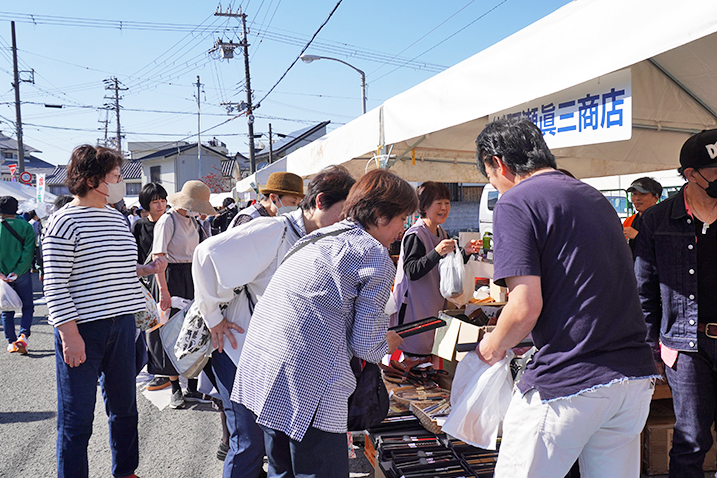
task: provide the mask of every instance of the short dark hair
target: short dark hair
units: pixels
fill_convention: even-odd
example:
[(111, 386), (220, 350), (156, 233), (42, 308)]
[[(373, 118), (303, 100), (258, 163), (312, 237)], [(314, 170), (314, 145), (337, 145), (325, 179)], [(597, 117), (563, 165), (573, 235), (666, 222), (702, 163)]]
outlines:
[(234, 199), (230, 197), (226, 197), (223, 201), (222, 206), (225, 208), (229, 206), (230, 205), (235, 203), (235, 201)]
[(418, 199), (414, 188), (407, 182), (392, 172), (379, 169), (367, 173), (356, 182), (349, 192), (343, 211), (345, 217), (359, 223), (365, 228), (369, 226), (376, 226), (380, 218), (391, 220), (396, 217), (413, 213), (418, 206)]
[(56, 210), (60, 209), (70, 202), (74, 201), (74, 197), (71, 195), (61, 194), (63, 195), (58, 195), (53, 203), (54, 206)]
[(122, 156), (116, 151), (111, 149), (99, 146), (95, 147), (87, 144), (78, 147), (73, 150), (67, 170), (67, 175), (66, 184), (70, 192), (74, 195), (82, 197), (86, 195), (90, 190), (99, 186), (100, 181), (104, 179), (107, 174), (117, 167), (121, 167), (123, 160)]
[(451, 193), (448, 187), (443, 183), (432, 181), (426, 181), (418, 189), (418, 199), (419, 203), (418, 208), (420, 216), (425, 218), (427, 209), (432, 205), (435, 200), (444, 199), (451, 200)]
[(476, 139), (477, 151), (477, 167), (483, 175), (487, 177), (486, 164), (493, 164), (493, 157), (498, 156), (511, 173), (520, 176), (525, 176), (535, 171), (548, 167), (557, 168), (554, 156), (550, 151), (539, 128), (529, 120), (499, 119), (488, 124)]
[(341, 201), (346, 199), (352, 187), (357, 182), (345, 167), (341, 166), (329, 166), (320, 171), (311, 181), (307, 187), (305, 195), (298, 206), (305, 211), (309, 211), (317, 207), (316, 201), (319, 194), (323, 192), (322, 201), (322, 206), (328, 208)]
[(149, 211), (151, 202), (159, 199), (166, 200), (167, 196), (166, 190), (158, 183), (151, 182), (143, 186), (139, 194), (139, 202), (143, 209)]

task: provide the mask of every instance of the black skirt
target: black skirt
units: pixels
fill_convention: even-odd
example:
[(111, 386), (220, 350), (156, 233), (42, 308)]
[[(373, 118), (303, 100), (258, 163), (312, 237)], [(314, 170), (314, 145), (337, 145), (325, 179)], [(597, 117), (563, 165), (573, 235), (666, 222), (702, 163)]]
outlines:
[[(147, 367), (148, 372), (155, 375), (159, 375), (174, 376), (178, 374), (171, 361), (167, 355), (161, 342), (160, 327), (152, 331), (147, 333), (148, 362)], [(190, 300), (194, 298), (194, 290), (191, 269), (191, 263), (171, 263), (167, 265), (166, 274), (167, 283), (170, 296), (186, 298)], [(155, 299), (159, 300), (159, 289), (153, 276), (150, 291)], [(179, 309), (172, 308), (170, 317), (179, 312)]]

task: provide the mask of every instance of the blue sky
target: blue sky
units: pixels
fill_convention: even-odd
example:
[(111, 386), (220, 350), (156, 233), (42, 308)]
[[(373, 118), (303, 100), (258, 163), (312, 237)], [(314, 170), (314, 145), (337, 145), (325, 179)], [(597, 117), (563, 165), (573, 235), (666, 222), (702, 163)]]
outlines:
[[(35, 69), (35, 84), (21, 83), (24, 143), (43, 151), (37, 156), (54, 164), (65, 164), (74, 146), (104, 138), (102, 106), (111, 92), (104, 89), (103, 79), (117, 77), (128, 90), (123, 92), (121, 122), (126, 141), (196, 141), (197, 126), (196, 83), (198, 74), (201, 82), (202, 130), (217, 126), (201, 135), (203, 143), (215, 136), (226, 144), (231, 152), (248, 152), (246, 119), (242, 117), (223, 123), (232, 117), (220, 103), (245, 101), (244, 62), (239, 49), (231, 61), (207, 53), (217, 39), (240, 41), (238, 19), (213, 16), (218, 4), (213, 1), (164, 2), (127, 0), (118, 2), (76, 0), (72, 2), (39, 0), (23, 3), (0, 1), (0, 132), (15, 137), (10, 20), (15, 20), (21, 70)], [(366, 72), (368, 109), (490, 46), (568, 3), (564, 0), (450, 0), (446, 2), (344, 0), (305, 53), (336, 57)], [(255, 102), (263, 100), (255, 113), (255, 134), (264, 133), (265, 144), (270, 122), (274, 133), (285, 134), (322, 121), (331, 120), (329, 131), (361, 115), (359, 74), (338, 62), (322, 60), (308, 64), (298, 61), (273, 91), (266, 96), (333, 10), (338, 0), (248, 0), (231, 2), (233, 12), (240, 6), (247, 15), (249, 30), (251, 82)], [(109, 136), (117, 129), (112, 111)], [(46, 108), (44, 104), (63, 105), (62, 109)]]

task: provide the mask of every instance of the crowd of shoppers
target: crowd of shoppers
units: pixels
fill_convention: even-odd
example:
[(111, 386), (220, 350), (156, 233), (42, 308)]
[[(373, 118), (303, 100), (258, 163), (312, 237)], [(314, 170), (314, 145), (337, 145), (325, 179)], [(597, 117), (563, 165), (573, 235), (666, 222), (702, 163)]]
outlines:
[[(357, 383), (349, 361), (355, 357), (373, 363), (399, 348), (408, 356), (430, 359), (432, 334), (404, 341), (387, 327), (434, 315), (446, 305), (438, 290), (438, 261), (457, 247), (441, 227), (450, 213), (450, 192), (444, 184), (428, 181), (416, 190), (393, 173), (377, 169), (355, 181), (344, 167), (329, 167), (313, 178), (304, 191), (303, 179), (291, 173), (273, 173), (256, 204), (237, 212), (234, 201), (225, 201), (220, 214), (209, 204), (210, 189), (201, 181), (189, 181), (173, 196), (157, 183), (145, 184), (131, 222), (113, 206), (125, 195), (120, 170), (122, 157), (107, 148), (84, 145), (74, 149), (66, 174), (71, 197), (61, 198), (43, 230), (38, 217), (18, 218), (15, 198), (0, 197), (0, 276), (24, 301), (19, 335), (15, 335), (14, 313), (1, 313), (9, 352), (27, 353), (33, 310), (30, 270), (42, 269), (50, 324), (54, 326), (58, 407), (57, 476), (87, 477), (87, 445), (91, 434), (98, 380), (109, 419), (113, 477), (133, 477), (139, 460), (135, 376), (144, 362), (139, 350), (149, 350), (150, 391), (172, 386), (171, 408), (183, 408), (185, 401), (208, 401), (193, 378), (184, 392), (158, 334), (138, 334), (133, 314), (144, 309), (143, 285), (170, 316), (180, 310), (174, 299), (194, 300), (210, 332), (214, 353), (203, 371), (220, 395), (226, 426), (220, 449), (226, 455), (223, 477), (260, 477), (263, 456), (268, 456), (270, 476), (347, 476), (347, 402)], [(677, 195), (659, 204), (662, 187), (650, 178), (638, 178), (627, 190), (638, 213), (621, 226), (609, 202), (598, 191), (559, 171), (538, 127), (527, 121), (499, 120), (489, 124), (477, 139), (478, 167), (502, 195), (494, 210), (494, 279), (511, 292), (494, 331), (486, 335), (475, 352), (491, 365), (529, 334), (538, 349), (518, 383), (505, 420), (496, 477), (564, 476), (577, 459), (583, 476), (636, 476), (639, 471), (639, 435), (647, 417), (655, 379), (664, 374), (673, 394), (676, 417), (670, 468), (671, 476), (699, 476), (709, 447), (717, 400), (704, 390), (715, 390), (714, 341), (717, 336), (717, 275), (717, 215), (717, 129), (692, 136), (682, 148), (680, 172), (688, 182)], [(386, 250), (395, 240), (402, 240), (397, 271)], [(421, 219), (405, 231), (405, 217), (418, 209)], [(480, 247), (471, 241), (462, 252), (464, 261)], [(33, 259), (41, 235), (42, 261)]]

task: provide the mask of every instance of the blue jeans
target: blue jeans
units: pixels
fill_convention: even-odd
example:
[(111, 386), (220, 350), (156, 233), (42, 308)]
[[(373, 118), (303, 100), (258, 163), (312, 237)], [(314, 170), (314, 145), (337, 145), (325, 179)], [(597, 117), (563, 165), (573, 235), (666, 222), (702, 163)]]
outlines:
[[(22, 310), (22, 315), (20, 327), (20, 334), (24, 334), (27, 337), (29, 337), (34, 314), (33, 290), (31, 273), (28, 271), (20, 276), (14, 281), (8, 283), (18, 295), (23, 303)], [(2, 311), (2, 321), (5, 337), (10, 344), (18, 339), (15, 330), (14, 311)]]
[(215, 351), (212, 355), (212, 367), (216, 376), (217, 386), (222, 399), (227, 425), (230, 435), (229, 444), (230, 448), (225, 460), (223, 471), (223, 478), (258, 478), (262, 466), (265, 453), (263, 432), (256, 423), (255, 415), (244, 406), (230, 399), (237, 367), (227, 354)]
[(673, 444), (670, 454), (670, 465), (669, 476), (682, 478), (705, 477), (702, 468), (706, 453), (710, 450), (713, 440), (710, 430), (717, 414), (716, 388), (717, 384), (717, 339), (711, 339), (698, 332), (698, 352), (680, 352), (673, 368), (665, 367), (666, 378), (671, 389), (676, 420), (673, 437)]
[(264, 432), (269, 464), (268, 478), (348, 478), (349, 472), (347, 434), (325, 432), (310, 426), (300, 442), (290, 439), (285, 433), (262, 426)]
[(88, 477), (87, 445), (92, 432), (97, 389), (97, 382), (99, 378), (109, 425), (110, 446), (112, 454), (112, 474), (116, 477), (125, 477), (133, 474), (138, 465), (138, 441), (135, 372), (135, 323), (133, 315), (127, 315), (79, 324), (78, 329), (85, 343), (86, 361), (79, 366), (71, 368), (64, 362), (62, 341), (58, 332), (55, 328), (55, 344), (58, 406), (57, 466), (59, 478), (81, 478)]

